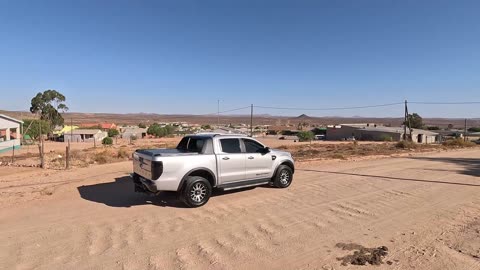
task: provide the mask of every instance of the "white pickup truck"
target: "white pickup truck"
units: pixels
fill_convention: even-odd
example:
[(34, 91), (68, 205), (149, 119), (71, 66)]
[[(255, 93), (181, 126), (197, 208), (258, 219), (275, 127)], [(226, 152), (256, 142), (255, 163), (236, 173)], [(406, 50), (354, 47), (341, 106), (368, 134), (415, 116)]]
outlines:
[(287, 188), (292, 183), (294, 171), (294, 161), (290, 153), (271, 149), (254, 139), (246, 136), (238, 135), (206, 134), (198, 134), (184, 137), (175, 149), (145, 149), (137, 150), (133, 155), (133, 180), (135, 184), (135, 191), (157, 194), (161, 191), (176, 191), (183, 202), (190, 207), (198, 207), (207, 203), (214, 188), (226, 190), (269, 184), (279, 188)]

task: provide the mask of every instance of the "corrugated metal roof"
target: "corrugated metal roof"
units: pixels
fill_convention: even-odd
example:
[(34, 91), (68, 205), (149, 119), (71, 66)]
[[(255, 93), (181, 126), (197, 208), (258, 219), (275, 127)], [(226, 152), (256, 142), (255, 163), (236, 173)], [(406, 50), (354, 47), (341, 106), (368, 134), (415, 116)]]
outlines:
[(18, 123), (23, 124), (23, 121), (13, 118), (3, 114), (0, 114), (0, 118), (3, 118), (10, 121)]
[(102, 131), (98, 129), (75, 129), (75, 130), (68, 132), (65, 133), (65, 135), (69, 135), (71, 134), (76, 135), (85, 134), (92, 135), (100, 133), (102, 133)]
[[(340, 126), (345, 126), (355, 128), (361, 130), (372, 131), (385, 132), (403, 134), (404, 130), (404, 127), (395, 127), (377, 126), (370, 124), (367, 127), (367, 124), (346, 124)], [(433, 135), (438, 135), (439, 133), (427, 130), (413, 128), (412, 131), (413, 133), (429, 135), (435, 136)], [(409, 130), (407, 127), (407, 132), (408, 134)]]

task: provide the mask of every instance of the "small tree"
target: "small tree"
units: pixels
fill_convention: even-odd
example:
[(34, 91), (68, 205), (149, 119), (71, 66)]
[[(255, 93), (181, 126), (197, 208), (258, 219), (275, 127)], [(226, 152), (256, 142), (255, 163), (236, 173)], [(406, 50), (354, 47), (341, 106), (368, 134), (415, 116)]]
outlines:
[(146, 128), (146, 124), (142, 123), (139, 123), (138, 126), (140, 128)]
[(113, 139), (110, 137), (106, 137), (102, 140), (102, 144), (105, 145), (112, 145), (113, 143)]
[(119, 131), (116, 129), (109, 129), (108, 132), (108, 137), (115, 137), (119, 135)]
[(311, 141), (315, 138), (315, 136), (313, 132), (309, 131), (302, 131), (298, 133), (297, 136), (298, 137), (300, 142)]
[(147, 130), (147, 134), (152, 135), (157, 137), (159, 136), (161, 127), (160, 126), (158, 123), (153, 123)]
[(24, 119), (23, 121), (23, 125), (24, 135), (29, 135), (30, 137), (35, 139), (39, 137), (40, 133), (40, 128), (41, 130), (41, 134), (44, 135), (48, 134), (52, 132), (52, 129), (50, 123), (44, 120), (40, 120)]
[(212, 129), (211, 125), (207, 124), (208, 125), (203, 125), (202, 124), (201, 129), (206, 130), (211, 130)]

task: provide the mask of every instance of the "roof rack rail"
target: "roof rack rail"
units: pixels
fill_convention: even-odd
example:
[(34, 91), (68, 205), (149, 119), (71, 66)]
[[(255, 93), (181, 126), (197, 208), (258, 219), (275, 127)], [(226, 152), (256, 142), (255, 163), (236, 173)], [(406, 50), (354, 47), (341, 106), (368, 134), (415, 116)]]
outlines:
[(229, 133), (220, 133), (206, 132), (204, 133), (197, 133), (193, 135), (198, 135), (202, 136), (203, 135), (208, 135), (213, 137), (220, 136), (249, 136), (245, 134)]

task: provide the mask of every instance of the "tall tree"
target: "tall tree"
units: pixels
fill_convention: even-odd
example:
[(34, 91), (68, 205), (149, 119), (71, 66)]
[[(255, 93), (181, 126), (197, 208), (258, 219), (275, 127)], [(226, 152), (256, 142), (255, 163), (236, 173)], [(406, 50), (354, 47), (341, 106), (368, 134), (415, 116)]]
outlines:
[(57, 126), (63, 125), (64, 121), (63, 117), (61, 116), (60, 112), (64, 112), (68, 110), (68, 108), (65, 104), (66, 99), (64, 95), (55, 90), (47, 90), (42, 93), (39, 92), (31, 101), (31, 106), (30, 110), (32, 113), (39, 114), (41, 120), (44, 120), (51, 124), (52, 127)]
[(414, 113), (408, 115), (408, 121), (405, 123), (403, 124), (410, 128), (413, 128), (422, 129), (424, 126), (422, 117), (416, 113)]

